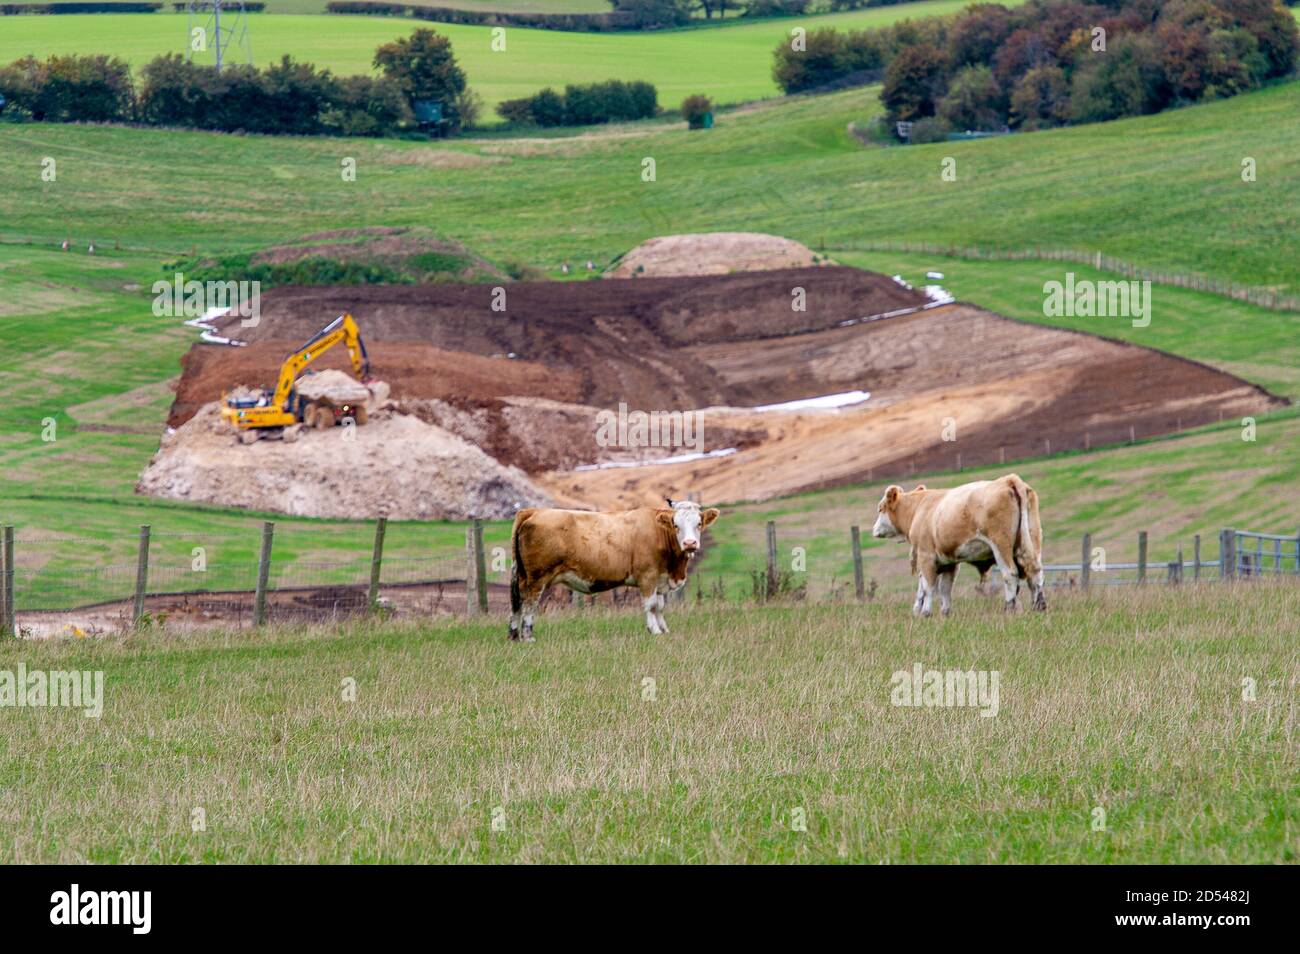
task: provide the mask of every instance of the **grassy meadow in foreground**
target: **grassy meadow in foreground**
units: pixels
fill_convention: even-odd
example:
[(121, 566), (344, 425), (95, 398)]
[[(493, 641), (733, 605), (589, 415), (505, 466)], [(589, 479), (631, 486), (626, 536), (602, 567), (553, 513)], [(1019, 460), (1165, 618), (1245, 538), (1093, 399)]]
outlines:
[[(543, 617), (533, 645), (507, 644), (504, 620), (427, 627), (363, 624), (346, 628), (0, 644), (0, 668), (103, 670), (103, 717), (65, 709), (6, 709), (0, 724), (0, 862), (555, 861), (773, 862), (1289, 862), (1300, 852), (1300, 788), (1294, 731), (1300, 586), (1257, 584), (1102, 594), (1061, 598), (1047, 614), (1003, 615), (992, 602), (966, 602), (948, 619), (914, 620), (902, 600), (859, 605), (670, 611), (671, 636), (646, 636), (638, 614), (563, 613)], [(998, 714), (983, 718), (977, 708), (892, 707), (891, 675), (919, 663), (926, 668), (998, 671)], [(1243, 701), (1243, 678), (1256, 680), (1257, 701)], [(347, 679), (356, 680), (355, 702), (342, 698)], [(192, 830), (201, 808), (206, 830)]]

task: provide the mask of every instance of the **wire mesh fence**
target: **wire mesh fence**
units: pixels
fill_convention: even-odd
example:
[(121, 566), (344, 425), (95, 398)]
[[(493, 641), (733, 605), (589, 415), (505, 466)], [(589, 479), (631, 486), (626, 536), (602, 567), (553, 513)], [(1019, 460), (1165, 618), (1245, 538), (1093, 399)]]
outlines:
[[(383, 522), (334, 526), (290, 525), (279, 531), (270, 522), (222, 533), (155, 532), (144, 526), (134, 538), (23, 537), (5, 526), (0, 562), (0, 631), (41, 633), (139, 627), (167, 621), (240, 627), (275, 622), (335, 620), (367, 613), (426, 615), (504, 612), (508, 609), (511, 565), (508, 524), (389, 525)], [(672, 600), (680, 604), (869, 600), (915, 586), (905, 548), (867, 547), (859, 527), (837, 527), (834, 514), (794, 514), (756, 526), (742, 542), (709, 547)], [(1271, 534), (1224, 528), (1215, 542), (1196, 536), (1170, 554), (1149, 554), (1146, 532), (1137, 533), (1135, 559), (1112, 559), (1129, 553), (1127, 544), (1095, 545), (1090, 533), (1081, 536), (1078, 562), (1045, 564), (1046, 583), (1054, 587), (1115, 586), (1291, 576), (1300, 581), (1300, 534)], [(632, 587), (585, 598), (556, 586), (546, 606), (639, 605), (641, 595)]]
[(1274, 310), (1300, 312), (1300, 298), (1283, 294), (1275, 288), (1248, 285), (1212, 278), (1196, 273), (1148, 268), (1095, 250), (1032, 248), (1002, 248), (987, 246), (962, 246), (928, 242), (862, 241), (838, 246), (846, 250), (934, 255), (972, 260), (1037, 261), (1060, 261), (1090, 266), (1100, 271), (1116, 273), (1132, 280), (1142, 280), (1200, 291)]

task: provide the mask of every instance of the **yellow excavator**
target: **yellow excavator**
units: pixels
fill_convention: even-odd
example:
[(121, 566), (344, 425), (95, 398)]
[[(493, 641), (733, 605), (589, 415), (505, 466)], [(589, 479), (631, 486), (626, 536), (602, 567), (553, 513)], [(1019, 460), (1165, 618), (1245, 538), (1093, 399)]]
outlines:
[(297, 439), (301, 426), (318, 427), (332, 426), (348, 416), (357, 424), (365, 423), (367, 416), (365, 405), (334, 404), (326, 400), (304, 401), (295, 386), (300, 372), (323, 353), (342, 341), (347, 347), (355, 375), (363, 384), (370, 381), (369, 359), (360, 331), (351, 314), (344, 313), (335, 319), (287, 358), (281, 367), (274, 393), (241, 398), (223, 398), (222, 418), (238, 429), (240, 443), (252, 443), (262, 437), (278, 436), (290, 441)]

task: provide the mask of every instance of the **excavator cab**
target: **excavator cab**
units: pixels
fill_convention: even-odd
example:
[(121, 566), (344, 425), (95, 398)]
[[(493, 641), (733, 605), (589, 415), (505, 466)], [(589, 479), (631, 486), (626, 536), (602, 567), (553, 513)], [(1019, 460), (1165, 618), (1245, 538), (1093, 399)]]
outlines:
[[(358, 327), (350, 314), (345, 313), (335, 319), (287, 358), (281, 367), (275, 391), (254, 396), (223, 399), (222, 418), (238, 429), (241, 443), (250, 443), (264, 436), (278, 436), (295, 441), (303, 424), (318, 427), (336, 423), (344, 416), (349, 416), (358, 424), (365, 423), (365, 406), (344, 406), (347, 415), (339, 415), (336, 408), (304, 404), (295, 386), (300, 372), (323, 353), (342, 341), (346, 345), (356, 377), (364, 384), (370, 381), (369, 357)], [(304, 420), (310, 414), (311, 420)]]

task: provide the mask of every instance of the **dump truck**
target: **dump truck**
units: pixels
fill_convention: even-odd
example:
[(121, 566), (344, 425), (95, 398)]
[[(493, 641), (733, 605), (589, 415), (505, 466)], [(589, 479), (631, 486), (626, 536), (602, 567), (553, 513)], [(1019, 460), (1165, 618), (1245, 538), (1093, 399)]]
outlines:
[(360, 331), (351, 314), (346, 313), (339, 316), (288, 357), (281, 366), (275, 390), (245, 397), (223, 397), (222, 418), (237, 429), (240, 442), (247, 444), (265, 437), (277, 437), (291, 441), (296, 440), (302, 427), (329, 427), (348, 419), (359, 425), (366, 423), (367, 413), (364, 401), (343, 400), (338, 402), (323, 394), (307, 400), (298, 390), (299, 375), (314, 360), (340, 342), (346, 345), (355, 375), (363, 385), (370, 382), (369, 358)]

